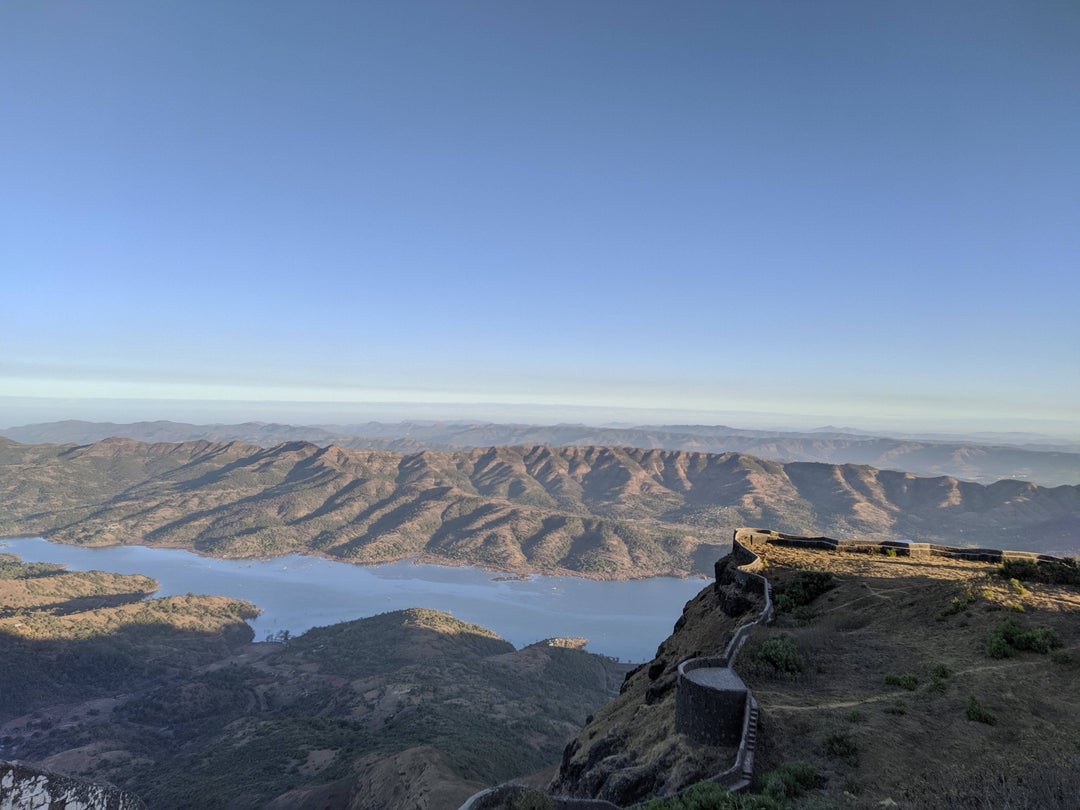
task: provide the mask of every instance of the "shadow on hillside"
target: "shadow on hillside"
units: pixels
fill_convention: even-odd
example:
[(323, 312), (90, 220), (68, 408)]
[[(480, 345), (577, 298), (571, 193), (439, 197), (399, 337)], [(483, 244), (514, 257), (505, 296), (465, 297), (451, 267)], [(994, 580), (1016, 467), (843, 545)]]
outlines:
[[(568, 733), (608, 697), (627, 669), (582, 651), (537, 645), (522, 650), (478, 627), (430, 609), (409, 609), (311, 630), (286, 644), (245, 645), (252, 635), (245, 625), (227, 624), (222, 632), (182, 631), (165, 621), (149, 622), (70, 641), (22, 639), (0, 630), (0, 748), (4, 754), (98, 780), (106, 780), (142, 796), (150, 806), (255, 808), (288, 791), (338, 783), (351, 785), (358, 767), (370, 768), (377, 760), (428, 745), (448, 764), (439, 777), (454, 789), (454, 806), (479, 787), (556, 764)], [(363, 783), (379, 806), (390, 806), (389, 795), (415, 778), (394, 767), (386, 785)], [(53, 616), (37, 616), (34, 631), (73, 626)]]
[(410, 665), (426, 665), (450, 659), (457, 661), (478, 660), (514, 652), (514, 646), (501, 638), (435, 611), (420, 609), (409, 609), (311, 629), (296, 639), (279, 655), (283, 658), (318, 661), (326, 672), (352, 679), (369, 677), (394, 671)]
[[(0, 633), (0, 723), (60, 702), (83, 701), (116, 695), (148, 685), (162, 676), (219, 660), (252, 640), (252, 631), (240, 618), (219, 630), (183, 630), (163, 621), (132, 624), (75, 639), (24, 638), (3, 627)], [(58, 632), (49, 625), (54, 616), (38, 616), (33, 629), (41, 633)], [(79, 632), (94, 633), (90, 626), (83, 626)]]
[(62, 616), (104, 608), (136, 603), (147, 597), (147, 593), (140, 591), (134, 591), (126, 593), (82, 596), (52, 603), (37, 605), (30, 607), (6, 607), (0, 608), (0, 618), (6, 618), (28, 612), (41, 613), (58, 616)]
[[(5, 563), (16, 565), (19, 569), (18, 579), (39, 579), (55, 577), (70, 573), (64, 565), (49, 563), (40, 563), (24, 564), (17, 560), (3, 559), (5, 557), (18, 557), (15, 555), (0, 553), (0, 573)], [(0, 575), (0, 580), (8, 577), (1, 576)]]

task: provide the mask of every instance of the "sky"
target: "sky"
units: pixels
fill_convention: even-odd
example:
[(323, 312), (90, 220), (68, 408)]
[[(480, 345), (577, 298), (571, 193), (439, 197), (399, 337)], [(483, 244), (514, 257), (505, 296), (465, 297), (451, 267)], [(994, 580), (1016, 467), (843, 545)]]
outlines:
[(473, 417), (499, 421), (688, 422), (761, 426), (1029, 430), (1080, 436), (1080, 4), (1062, 2), (638, 2), (631, 0), (516, 2), (276, 2), (8, 0), (0, 5), (0, 426), (64, 418), (314, 422)]

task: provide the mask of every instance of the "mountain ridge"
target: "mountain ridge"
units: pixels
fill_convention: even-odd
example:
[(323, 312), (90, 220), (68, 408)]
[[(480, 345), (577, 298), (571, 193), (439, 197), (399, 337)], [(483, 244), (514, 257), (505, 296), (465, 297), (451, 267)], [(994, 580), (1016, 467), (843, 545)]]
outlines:
[(268, 448), (238, 442), (143, 443), (121, 437), (86, 445), (24, 445), (0, 439), (0, 535), (44, 534), (57, 541), (84, 544), (130, 542), (187, 548), (219, 556), (269, 556), (296, 551), (367, 563), (412, 558), (451, 564), (476, 564), (502, 570), (568, 573), (605, 579), (705, 572), (728, 541), (714, 530), (722, 525), (775, 525), (785, 532), (961, 543), (1074, 554), (1080, 530), (1080, 486), (1045, 487), (1016, 480), (984, 485), (948, 477), (927, 478), (858, 465), (768, 461), (745, 455), (612, 447), (499, 447), (404, 454), (295, 441)]
[(928, 475), (947, 475), (984, 483), (1007, 478), (1036, 481), (1045, 485), (1080, 484), (1080, 442), (1035, 437), (1016, 437), (1016, 442), (1003, 441), (1004, 436), (972, 437), (900, 435), (877, 435), (840, 428), (824, 428), (806, 432), (742, 429), (725, 426), (681, 425), (605, 427), (565, 424), (551, 426), (462, 422), (416, 422), (302, 426), (256, 422), (202, 425), (161, 421), (124, 424), (69, 421), (0, 429), (0, 434), (25, 443), (92, 443), (114, 435), (145, 441), (239, 440), (268, 447), (300, 439), (324, 446), (335, 444), (352, 449), (378, 449), (405, 452), (472, 449), (491, 446), (619, 446), (718, 453), (738, 452), (784, 462), (855, 463)]

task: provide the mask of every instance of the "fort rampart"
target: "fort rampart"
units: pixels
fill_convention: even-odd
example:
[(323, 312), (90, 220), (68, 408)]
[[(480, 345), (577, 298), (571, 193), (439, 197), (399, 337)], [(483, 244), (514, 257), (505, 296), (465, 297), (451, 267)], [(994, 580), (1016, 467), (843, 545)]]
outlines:
[[(746, 553), (758, 557), (752, 550), (768, 543), (798, 547), (858, 553), (879, 553), (894, 552), (897, 556), (924, 557), (936, 556), (999, 564), (1008, 560), (1026, 560), (1038, 563), (1063, 563), (1067, 561), (1062, 558), (1035, 552), (949, 546), (929, 543), (905, 541), (893, 541), (841, 540), (823, 536), (813, 537), (793, 535), (766, 529), (739, 528), (735, 530), (733, 540), (733, 553), (740, 562)], [(760, 570), (760, 561), (756, 570)]]
[[(733, 670), (735, 660), (755, 626), (771, 622), (774, 612), (771, 587), (767, 579), (759, 573), (765, 565), (740, 534), (737, 529), (733, 537), (731, 557), (736, 564), (732, 572), (736, 583), (745, 590), (763, 594), (764, 607), (753, 619), (737, 628), (720, 656), (689, 659), (678, 666), (678, 690), (676, 696), (676, 730), (699, 742), (710, 744), (739, 744), (734, 765), (710, 779), (735, 791), (748, 788), (753, 774), (753, 764), (757, 735), (758, 705), (752, 694)], [(712, 670), (715, 674), (711, 679), (694, 675), (704, 669)], [(719, 560), (715, 568), (716, 586), (720, 586), (721, 566)]]

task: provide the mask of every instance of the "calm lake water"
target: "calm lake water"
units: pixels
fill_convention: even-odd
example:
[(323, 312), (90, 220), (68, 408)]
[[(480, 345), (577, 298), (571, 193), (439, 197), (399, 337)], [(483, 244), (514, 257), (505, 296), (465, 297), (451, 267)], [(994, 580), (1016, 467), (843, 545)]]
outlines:
[(18, 554), (26, 562), (64, 563), (72, 570), (97, 570), (148, 575), (161, 583), (155, 597), (191, 593), (224, 595), (248, 600), (263, 609), (259, 618), (250, 621), (257, 641), (285, 629), (296, 636), (307, 629), (411, 607), (425, 607), (445, 611), (460, 619), (488, 627), (519, 648), (545, 638), (557, 636), (587, 637), (589, 651), (635, 662), (651, 660), (658, 644), (668, 636), (685, 603), (707, 585), (706, 580), (663, 577), (623, 582), (600, 582), (572, 577), (533, 576), (523, 581), (497, 581), (498, 574), (471, 567), (452, 567), (404, 562), (365, 567), (298, 554), (269, 559), (230, 560), (204, 557), (182, 550), (127, 546), (85, 548), (51, 543), (41, 538), (0, 539), (0, 551)]

